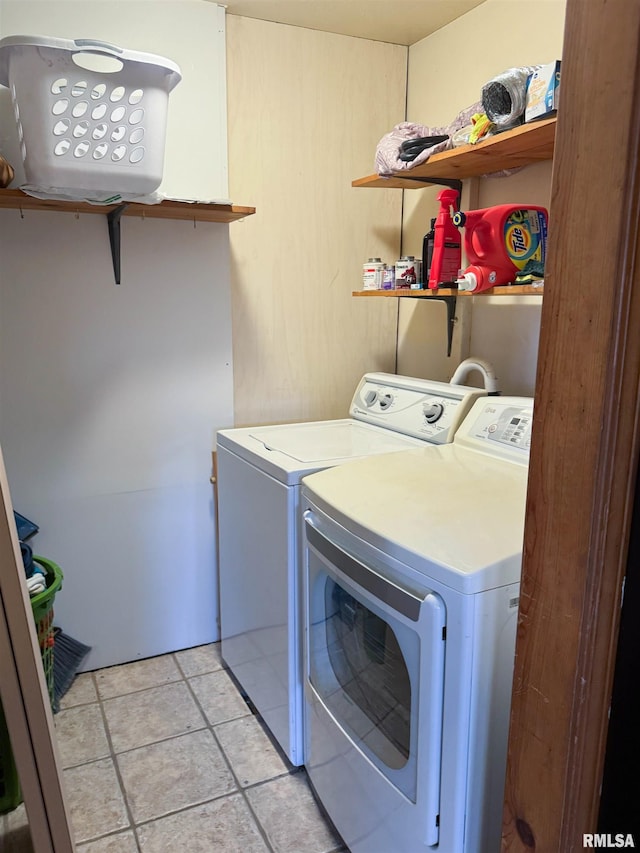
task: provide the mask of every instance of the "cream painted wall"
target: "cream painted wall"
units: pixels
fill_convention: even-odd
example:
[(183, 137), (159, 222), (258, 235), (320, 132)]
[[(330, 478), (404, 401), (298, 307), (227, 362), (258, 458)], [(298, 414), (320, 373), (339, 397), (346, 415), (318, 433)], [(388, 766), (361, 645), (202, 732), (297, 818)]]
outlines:
[(231, 228), (234, 389), (236, 425), (344, 417), (357, 382), (366, 370), (395, 370), (397, 300), (353, 299), (350, 292), (360, 288), (362, 264), (368, 256), (396, 257), (398, 250), (402, 195), (394, 190), (374, 192), (351, 188), (352, 179), (372, 171), (376, 141), (404, 116), (407, 48), (399, 46), (233, 16), (227, 16), (227, 60), (230, 155), (230, 191), (232, 198), (257, 206), (257, 214)]
[[(532, 0), (515, 15), (512, 0), (489, 0), (437, 32), (409, 48), (407, 119), (431, 126), (446, 125), (463, 109), (481, 98), (482, 85), (499, 73), (513, 66), (543, 63), (561, 58), (564, 24), (565, 0)], [(533, 395), (541, 308), (541, 300), (536, 297), (508, 298), (477, 297), (472, 300), (468, 349), (471, 354), (494, 362), (504, 393)], [(455, 368), (455, 358), (443, 361), (444, 325), (441, 306), (402, 300), (400, 308), (398, 371), (403, 372), (407, 365), (424, 365), (424, 374), (447, 380)], [(478, 208), (504, 203), (530, 203), (548, 206), (550, 198), (551, 163), (531, 166), (508, 178), (486, 178), (465, 184), (462, 205)], [(403, 231), (403, 251), (418, 253), (431, 217), (437, 214), (436, 188), (404, 192)], [(454, 355), (465, 355), (465, 341), (459, 341), (460, 347)]]

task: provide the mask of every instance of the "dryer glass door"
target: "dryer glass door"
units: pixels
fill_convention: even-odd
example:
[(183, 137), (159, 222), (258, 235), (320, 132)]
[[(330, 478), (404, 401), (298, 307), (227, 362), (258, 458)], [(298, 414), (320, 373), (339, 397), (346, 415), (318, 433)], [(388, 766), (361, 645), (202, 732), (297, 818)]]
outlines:
[[(328, 679), (312, 662), (312, 682), (334, 715), (347, 720), (362, 746), (366, 746), (388, 769), (399, 770), (407, 765), (410, 754), (412, 688), (407, 663), (417, 659), (418, 644), (416, 635), (409, 633), (404, 636), (406, 659), (393, 626), (339, 581), (327, 574), (324, 586), (326, 649), (331, 669)], [(412, 795), (411, 786), (403, 784), (405, 794)], [(341, 687), (333, 691), (334, 680)]]
[(418, 775), (426, 787), (420, 793), (419, 799), (437, 815), (439, 802), (439, 777), (443, 680), (445, 607), (440, 597), (427, 589), (417, 590), (391, 579), (329, 540), (315, 525), (312, 514), (307, 513), (305, 528), (309, 597), (308, 676), (312, 686), (329, 712), (357, 748), (362, 751), (387, 779), (415, 804), (418, 799)]

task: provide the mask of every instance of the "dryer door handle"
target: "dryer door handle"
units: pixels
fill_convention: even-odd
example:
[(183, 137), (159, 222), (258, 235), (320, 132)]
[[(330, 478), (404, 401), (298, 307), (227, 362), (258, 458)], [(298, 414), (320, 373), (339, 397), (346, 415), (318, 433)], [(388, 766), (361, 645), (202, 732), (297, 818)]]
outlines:
[(306, 540), (331, 567), (365, 589), (369, 594), (414, 622), (419, 621), (421, 608), (426, 596), (409, 590), (390, 580), (350, 555), (328, 539), (316, 526), (311, 511), (304, 512)]

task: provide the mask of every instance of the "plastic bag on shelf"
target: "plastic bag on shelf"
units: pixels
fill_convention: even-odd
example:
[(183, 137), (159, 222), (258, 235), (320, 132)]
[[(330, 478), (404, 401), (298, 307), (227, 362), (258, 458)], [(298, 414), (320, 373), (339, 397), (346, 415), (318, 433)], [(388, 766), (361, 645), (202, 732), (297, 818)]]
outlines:
[(526, 103), (526, 97), (528, 82), (531, 75), (539, 66), (525, 66), (508, 69), (487, 82), (482, 89), (482, 109), (499, 130), (505, 130), (517, 126), (523, 122)]

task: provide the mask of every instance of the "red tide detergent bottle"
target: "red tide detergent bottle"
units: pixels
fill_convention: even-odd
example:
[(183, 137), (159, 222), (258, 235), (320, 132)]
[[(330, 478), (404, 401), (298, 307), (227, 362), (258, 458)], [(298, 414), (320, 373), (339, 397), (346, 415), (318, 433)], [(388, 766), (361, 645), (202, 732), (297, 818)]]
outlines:
[(529, 205), (504, 205), (466, 212), (455, 212), (453, 219), (455, 224), (465, 228), (464, 245), (469, 265), (456, 281), (460, 290), (478, 292), (512, 282), (517, 274), (530, 261), (536, 261), (544, 265), (546, 250), (548, 213), (544, 207)]
[(428, 285), (430, 289), (434, 289), (443, 284), (455, 282), (459, 273), (461, 264), (461, 236), (451, 214), (451, 208), (458, 211), (458, 191), (454, 189), (445, 189), (438, 193), (437, 198), (440, 203), (440, 209), (434, 225), (433, 250), (429, 272)]

